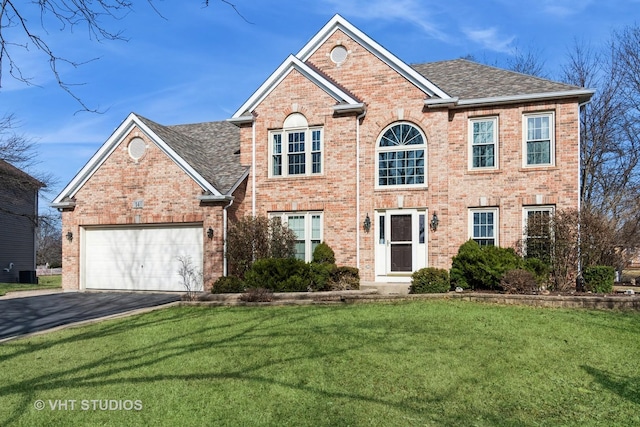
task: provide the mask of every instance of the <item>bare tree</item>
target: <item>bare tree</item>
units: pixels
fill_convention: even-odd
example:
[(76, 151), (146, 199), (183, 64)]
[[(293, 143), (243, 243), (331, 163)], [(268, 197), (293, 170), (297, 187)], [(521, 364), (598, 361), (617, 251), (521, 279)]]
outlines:
[[(614, 246), (620, 251), (633, 250), (640, 237), (640, 147), (640, 77), (640, 28), (629, 27), (613, 33), (610, 43), (603, 51), (597, 52), (586, 44), (576, 42), (568, 56), (568, 62), (564, 69), (564, 79), (567, 83), (597, 89), (590, 103), (582, 107), (580, 112), (581, 132), (581, 177), (580, 197), (582, 204), (582, 215), (606, 223), (607, 234), (612, 229), (615, 233)], [(600, 261), (623, 263), (621, 259), (613, 257), (603, 257)], [(583, 236), (589, 240), (595, 236)], [(618, 269), (622, 265), (612, 265)], [(595, 227), (590, 229), (597, 232)]]
[[(25, 213), (24, 209), (20, 208), (20, 200), (28, 199), (34, 190), (46, 191), (57, 183), (52, 173), (36, 173), (34, 168), (38, 165), (37, 154), (37, 146), (35, 142), (17, 132), (18, 124), (13, 114), (0, 117), (0, 163), (4, 166), (0, 168), (0, 188), (3, 192), (4, 203), (0, 204), (0, 213), (15, 215), (26, 216), (37, 226), (39, 217), (34, 213)], [(46, 216), (41, 218), (46, 221), (55, 221), (55, 217)]]
[(60, 215), (52, 213), (41, 215), (36, 236), (37, 247), (36, 256), (36, 265), (47, 265), (51, 268), (56, 268), (62, 266), (62, 236), (60, 220)]
[[(20, 53), (33, 50), (43, 54), (59, 87), (66, 92), (78, 102), (83, 110), (95, 112), (73, 90), (74, 85), (63, 78), (61, 70), (65, 65), (75, 68), (98, 58), (88, 58), (80, 60), (74, 60), (62, 55), (53, 49), (48, 31), (54, 28), (63, 31), (75, 32), (79, 29), (84, 30), (90, 39), (101, 41), (126, 40), (121, 29), (114, 28), (114, 22), (124, 19), (133, 10), (134, 0), (44, 0), (34, 1), (0, 0), (0, 88), (3, 80), (2, 70), (7, 70), (10, 76), (19, 81), (28, 85), (34, 84), (32, 77), (28, 75), (24, 65), (19, 62)], [(243, 19), (248, 22), (240, 13), (235, 5), (226, 0), (219, 1), (229, 6)], [(163, 18), (152, 0), (145, 0), (151, 9)], [(31, 16), (38, 16), (40, 20), (30, 21)], [(206, 8), (211, 2), (206, 0), (202, 3)]]
[(543, 78), (549, 78), (545, 70), (545, 61), (541, 50), (535, 49), (529, 49), (523, 50), (518, 47), (515, 47), (512, 52), (512, 56), (507, 61), (507, 67), (509, 70), (524, 74), (535, 76)]

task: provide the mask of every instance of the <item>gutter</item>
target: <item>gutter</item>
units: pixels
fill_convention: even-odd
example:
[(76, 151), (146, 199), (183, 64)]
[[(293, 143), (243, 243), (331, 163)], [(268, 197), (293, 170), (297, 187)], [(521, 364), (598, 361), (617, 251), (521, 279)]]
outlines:
[(197, 199), (204, 203), (211, 202), (216, 202), (232, 200), (234, 199), (234, 197), (229, 195), (219, 195), (206, 194), (202, 195), (199, 195)]
[(426, 108), (449, 108), (453, 109), (462, 108), (473, 106), (492, 106), (502, 104), (506, 104), (518, 102), (551, 100), (575, 97), (588, 101), (595, 91), (588, 89), (578, 89), (576, 90), (542, 93), (503, 96), (469, 99), (460, 99), (457, 97), (449, 99), (427, 99), (423, 102)]
[(357, 113), (363, 113), (364, 115), (365, 109), (365, 103), (358, 103), (356, 104), (338, 104), (333, 106), (334, 113), (338, 114)]
[(67, 201), (69, 202), (65, 202), (51, 203), (48, 205), (51, 207), (57, 209), (60, 211), (64, 209), (68, 209), (75, 208), (77, 202), (73, 201)]

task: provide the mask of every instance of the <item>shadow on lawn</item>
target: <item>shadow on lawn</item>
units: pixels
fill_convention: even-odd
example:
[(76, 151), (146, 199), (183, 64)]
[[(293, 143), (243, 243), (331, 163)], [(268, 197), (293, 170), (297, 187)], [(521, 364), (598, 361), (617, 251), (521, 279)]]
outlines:
[[(33, 413), (33, 402), (47, 392), (67, 395), (70, 389), (90, 393), (94, 387), (150, 384), (167, 381), (239, 381), (257, 385), (277, 386), (311, 394), (319, 400), (347, 399), (400, 411), (407, 418), (423, 424), (428, 420), (438, 425), (467, 425), (470, 417), (505, 425), (523, 425), (516, 415), (492, 413), (489, 408), (448, 415), (437, 409), (445, 406), (456, 389), (466, 386), (475, 378), (456, 378), (438, 394), (418, 395), (413, 390), (407, 394), (388, 395), (369, 388), (364, 392), (335, 387), (329, 389), (292, 378), (288, 380), (274, 376), (278, 369), (284, 370), (300, 361), (317, 360), (320, 367), (329, 361), (342, 360), (346, 352), (351, 357), (365, 356), (371, 348), (401, 357), (399, 342), (390, 342), (389, 329), (400, 328), (404, 321), (400, 316), (367, 323), (354, 316), (351, 323), (319, 321), (317, 327), (309, 328), (317, 316), (332, 316), (351, 307), (270, 308), (258, 310), (195, 308), (177, 307), (67, 332), (63, 339), (37, 339), (35, 344), (22, 340), (10, 344), (19, 350), (4, 357), (4, 360), (70, 344), (82, 351), (91, 351), (91, 340), (112, 337), (117, 346), (118, 335), (140, 337), (140, 343), (104, 352), (93, 349), (96, 354), (83, 363), (81, 358), (61, 364), (60, 369), (49, 369), (43, 374), (34, 373), (24, 379), (0, 385), (0, 397), (19, 396), (19, 404), (10, 412), (0, 416), (0, 425), (12, 424)], [(222, 351), (236, 355), (238, 361), (231, 360), (228, 368), (203, 365), (207, 352)], [(246, 363), (244, 355), (272, 352), (275, 357), (261, 357), (258, 363)], [(361, 366), (360, 375), (377, 374), (384, 366)], [(339, 424), (358, 424), (348, 413), (339, 413)], [(310, 330), (317, 335), (326, 336), (326, 340), (307, 340)], [(173, 364), (179, 367), (165, 373), (165, 369)], [(200, 361), (195, 368), (188, 365), (193, 361)], [(431, 411), (431, 418), (425, 419), (425, 411)], [(297, 348), (287, 353), (289, 346)]]
[[(19, 382), (0, 385), (0, 397), (18, 394), (22, 396), (19, 406), (4, 419), (0, 418), (0, 425), (11, 424), (30, 411), (38, 393), (71, 387), (75, 388), (111, 385), (150, 383), (171, 380), (194, 380), (237, 379), (261, 382), (270, 381), (250, 373), (274, 364), (288, 364), (298, 359), (309, 358), (308, 354), (277, 360), (269, 360), (262, 364), (249, 367), (243, 366), (237, 370), (223, 373), (167, 374), (136, 376), (137, 370), (159, 364), (174, 358), (187, 356), (194, 357), (198, 352), (231, 347), (241, 347), (248, 351), (257, 351), (252, 342), (259, 338), (283, 338), (282, 334), (272, 333), (280, 325), (276, 322), (278, 315), (276, 311), (263, 311), (261, 318), (252, 317), (242, 322), (230, 324), (204, 325), (189, 332), (173, 329), (170, 334), (163, 335), (161, 340), (154, 340), (153, 344), (114, 354), (110, 353), (86, 363), (63, 370), (40, 375)], [(79, 345), (83, 342), (123, 334), (131, 334), (136, 329), (153, 327), (178, 321), (182, 322), (190, 317), (201, 318), (202, 312), (198, 310), (178, 308), (167, 318), (166, 314), (159, 319), (152, 313), (126, 320), (107, 323), (59, 340), (44, 340), (40, 343), (33, 344), (27, 339), (11, 343), (3, 349), (18, 347), (18, 351), (0, 357), (1, 361), (67, 344)], [(286, 322), (306, 322), (313, 312), (301, 313), (295, 318), (287, 317)], [(317, 357), (327, 356), (318, 347), (310, 351)], [(212, 318), (222, 311), (204, 309)], [(225, 329), (232, 328), (238, 332), (224, 335)], [(216, 331), (211, 329), (219, 329), (224, 338), (217, 338)], [(131, 372), (131, 377), (121, 377), (126, 372)], [(284, 335), (293, 342), (297, 337)], [(270, 345), (261, 343), (261, 351)], [(268, 322), (267, 327), (261, 327)]]
[[(133, 385), (169, 381), (208, 381), (235, 380), (265, 385), (275, 385), (316, 395), (320, 399), (347, 399), (387, 406), (418, 417), (424, 410), (425, 401), (442, 402), (447, 399), (445, 395), (424, 397), (419, 400), (395, 400), (390, 396), (353, 392), (349, 390), (329, 390), (294, 379), (289, 381), (273, 377), (274, 367), (295, 366), (297, 361), (340, 359), (345, 352), (359, 352), (365, 344), (358, 344), (355, 335), (367, 333), (365, 325), (342, 326), (335, 324), (314, 329), (314, 334), (326, 334), (329, 340), (339, 327), (344, 333), (339, 345), (327, 346), (320, 340), (305, 340), (310, 330), (303, 326), (297, 329), (294, 325), (307, 325), (315, 315), (325, 316), (338, 308), (325, 307), (311, 310), (287, 311), (287, 316), (281, 316), (281, 311), (273, 309), (254, 312), (250, 315), (233, 316), (223, 324), (213, 321), (216, 316), (224, 315), (225, 311), (206, 309), (207, 322), (189, 323), (197, 326), (189, 330), (162, 328), (163, 334), (157, 334), (150, 345), (131, 346), (121, 351), (112, 351), (84, 363), (65, 363), (61, 369), (34, 376), (12, 383), (0, 385), (0, 397), (20, 395), (20, 403), (12, 412), (0, 417), (0, 425), (11, 424), (33, 411), (34, 401), (42, 396), (43, 392), (55, 392), (65, 395), (69, 388), (89, 390), (93, 387), (129, 384)], [(123, 334), (146, 334), (158, 332), (154, 327), (180, 320), (177, 324), (184, 326), (184, 320), (191, 316), (202, 318), (204, 312), (191, 308), (169, 308), (159, 320), (159, 314), (151, 313), (127, 320), (106, 323), (58, 340), (47, 340), (34, 344), (22, 341), (10, 344), (20, 349), (3, 360), (67, 344), (73, 344), (82, 349), (82, 342)], [(217, 350), (233, 351), (240, 355), (273, 350), (276, 355), (281, 347), (298, 345), (305, 342), (304, 350), (274, 358), (267, 357), (251, 365), (242, 362), (217, 372), (195, 371), (187, 367), (185, 373), (161, 371), (163, 363), (178, 359), (203, 357), (205, 352)], [(387, 334), (377, 333), (369, 337), (382, 347), (388, 339)], [(144, 371), (152, 370), (158, 367), (155, 373), (145, 374)], [(262, 369), (268, 369), (270, 373), (262, 373)], [(151, 328), (147, 333), (141, 328)]]
[(599, 384), (621, 397), (635, 404), (640, 404), (640, 377), (628, 377), (615, 373), (607, 372), (588, 366), (582, 366), (583, 369), (596, 380)]

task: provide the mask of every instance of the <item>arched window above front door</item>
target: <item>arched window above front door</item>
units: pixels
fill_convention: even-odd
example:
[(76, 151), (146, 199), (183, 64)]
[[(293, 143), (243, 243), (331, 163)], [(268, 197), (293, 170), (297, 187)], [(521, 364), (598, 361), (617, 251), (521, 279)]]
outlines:
[(377, 168), (377, 188), (421, 186), (426, 186), (426, 138), (419, 128), (409, 122), (399, 122), (391, 125), (384, 130), (378, 140), (376, 164)]

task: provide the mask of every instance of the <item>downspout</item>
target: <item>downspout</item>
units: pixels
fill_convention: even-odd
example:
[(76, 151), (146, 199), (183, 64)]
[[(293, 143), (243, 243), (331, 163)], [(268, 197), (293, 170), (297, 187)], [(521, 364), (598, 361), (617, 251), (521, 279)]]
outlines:
[[(578, 265), (577, 280), (581, 281), (582, 272), (581, 251), (581, 200), (582, 190), (581, 192), (582, 184), (582, 157), (581, 148), (582, 144), (581, 131), (582, 130), (581, 113), (582, 108), (592, 101), (590, 98), (589, 100), (579, 104), (578, 107), (578, 131), (578, 182), (578, 216), (577, 235)], [(578, 283), (576, 283), (576, 288), (578, 287)], [(580, 291), (584, 291), (584, 289), (580, 289)]]
[(233, 205), (234, 199), (232, 198), (227, 206), (223, 207), (223, 276), (228, 276), (227, 246), (228, 222), (228, 209)]
[(356, 117), (356, 225), (356, 267), (360, 270), (360, 241), (361, 237), (360, 224), (360, 219), (361, 215), (360, 208), (360, 122), (366, 114), (366, 110)]
[(251, 172), (252, 178), (252, 215), (255, 219), (256, 213), (256, 135), (255, 116), (252, 122), (252, 174)]

